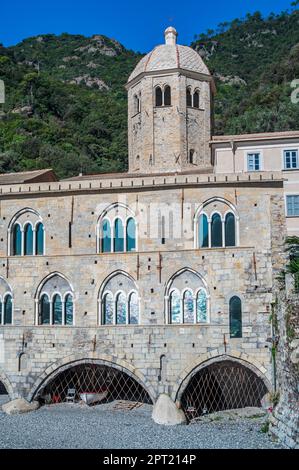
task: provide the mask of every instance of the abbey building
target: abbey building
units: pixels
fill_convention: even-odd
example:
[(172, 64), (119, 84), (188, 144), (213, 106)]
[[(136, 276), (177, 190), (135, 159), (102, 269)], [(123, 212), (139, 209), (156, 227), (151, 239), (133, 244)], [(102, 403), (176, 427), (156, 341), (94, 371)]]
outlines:
[(220, 409), (259, 405), (263, 397), (275, 385), (275, 367), (271, 353), (271, 305), (275, 300), (273, 282), (283, 265), (283, 243), (286, 235), (299, 235), (299, 131), (244, 135), (213, 136), (212, 113), (215, 85), (207, 67), (193, 49), (177, 44), (177, 33), (172, 27), (165, 30), (165, 44), (158, 46), (141, 60), (128, 79), (128, 123), (129, 173), (85, 175), (58, 181), (51, 170), (0, 175), (0, 386), (13, 398), (38, 399), (42, 403), (53, 403), (68, 400), (73, 389), (73, 400), (83, 399), (88, 393), (100, 401), (120, 399), (155, 402), (160, 393), (166, 393), (190, 416)]

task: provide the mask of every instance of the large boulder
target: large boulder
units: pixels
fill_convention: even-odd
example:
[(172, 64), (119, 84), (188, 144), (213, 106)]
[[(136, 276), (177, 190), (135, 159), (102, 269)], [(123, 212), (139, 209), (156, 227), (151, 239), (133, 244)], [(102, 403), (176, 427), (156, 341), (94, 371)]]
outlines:
[(161, 394), (158, 399), (154, 406), (152, 414), (152, 418), (157, 424), (166, 425), (177, 425), (186, 424), (186, 418), (183, 410), (177, 408), (175, 404), (167, 394)]
[(25, 413), (32, 411), (34, 411), (38, 409), (40, 405), (37, 401), (34, 401), (30, 403), (26, 400), (22, 398), (19, 398), (2, 405), (2, 410), (7, 414), (11, 415)]

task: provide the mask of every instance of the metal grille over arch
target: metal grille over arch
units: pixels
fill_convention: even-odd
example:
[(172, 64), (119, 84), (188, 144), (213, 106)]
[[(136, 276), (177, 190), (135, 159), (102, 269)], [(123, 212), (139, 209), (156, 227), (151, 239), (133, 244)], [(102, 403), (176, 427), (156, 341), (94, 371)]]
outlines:
[(181, 404), (186, 416), (190, 419), (214, 412), (231, 409), (243, 408), (248, 406), (255, 407), (261, 407), (261, 399), (269, 391), (263, 380), (249, 368), (235, 361), (226, 360), (213, 363), (201, 369), (194, 374), (189, 381), (181, 397)]
[(86, 362), (63, 368), (53, 379), (48, 381), (40, 388), (36, 394), (36, 398), (43, 404), (51, 404), (64, 402), (68, 401), (68, 395), (70, 390), (75, 390), (75, 402), (85, 399), (84, 395), (88, 395), (88, 398), (91, 403), (106, 403), (118, 400), (152, 404), (152, 400), (149, 394), (141, 384), (126, 371), (112, 366), (96, 363), (91, 361)]

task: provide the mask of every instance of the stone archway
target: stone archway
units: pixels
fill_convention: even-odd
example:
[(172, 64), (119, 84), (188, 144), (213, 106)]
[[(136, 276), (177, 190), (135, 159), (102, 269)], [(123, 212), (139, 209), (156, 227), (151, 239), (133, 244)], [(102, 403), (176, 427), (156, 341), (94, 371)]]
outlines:
[(229, 356), (222, 356), (204, 362), (192, 370), (182, 383), (177, 393), (176, 399), (180, 402), (183, 409), (187, 416), (196, 417), (218, 411), (230, 409), (242, 408), (250, 406), (257, 407), (261, 406), (261, 399), (272, 388), (266, 379), (253, 365)]
[(108, 391), (103, 400), (109, 401), (116, 400), (120, 400), (137, 401), (145, 403), (153, 403), (155, 399), (155, 394), (151, 386), (149, 386), (131, 366), (125, 367), (117, 363), (101, 359), (86, 358), (64, 363), (53, 370), (53, 366), (45, 371), (43, 375), (37, 381), (28, 397), (29, 402), (33, 399), (40, 399), (43, 401), (45, 396), (51, 396), (51, 402), (59, 402), (65, 400), (68, 389), (75, 389), (77, 400), (82, 393), (102, 393)]
[(0, 395), (8, 395), (10, 399), (13, 399), (13, 395), (14, 397), (12, 386), (9, 380), (6, 375), (2, 372), (0, 370)]

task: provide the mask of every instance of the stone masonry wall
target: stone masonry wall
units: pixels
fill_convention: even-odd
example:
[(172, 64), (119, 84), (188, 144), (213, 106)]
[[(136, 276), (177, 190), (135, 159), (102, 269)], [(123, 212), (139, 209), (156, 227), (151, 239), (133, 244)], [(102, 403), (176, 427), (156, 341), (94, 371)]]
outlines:
[[(0, 326), (0, 377), (12, 396), (22, 395), (31, 398), (43, 379), (63, 364), (85, 359), (104, 360), (124, 368), (140, 379), (154, 399), (161, 390), (167, 390), (175, 400), (180, 385), (194, 368), (211, 358), (230, 356), (251, 365), (267, 381), (269, 388), (272, 381), (272, 367), (267, 340), (270, 334), (269, 316), (272, 297), (272, 231), (278, 230), (279, 218), (277, 212), (273, 218), (273, 205), (282, 208), (282, 190), (274, 184), (272, 188), (261, 184), (258, 189), (249, 187), (225, 187), (185, 188), (183, 200), (181, 188), (170, 191), (157, 189), (149, 191), (124, 193), (128, 207), (139, 201), (135, 211), (139, 234), (138, 253), (96, 254), (96, 224), (102, 210), (115, 201), (115, 194), (107, 192), (91, 193), (88, 198), (83, 194), (36, 197), (32, 195), (6, 198), (1, 201), (0, 274), (11, 286), (14, 300), (14, 326)], [(214, 196), (222, 197), (237, 207), (240, 229), (240, 246), (229, 248), (194, 249), (194, 236), (188, 238), (188, 226), (178, 238), (167, 238), (164, 246), (159, 237), (146, 237), (149, 227), (144, 214), (151, 205), (176, 202), (179, 209), (173, 224), (178, 224), (182, 215), (193, 226), (194, 215), (203, 202)], [(196, 272), (206, 281), (209, 298), (210, 324), (192, 325), (165, 325), (165, 296), (167, 283), (175, 273), (185, 267)], [(103, 326), (99, 324), (98, 298), (100, 289), (106, 277), (117, 270), (126, 271), (135, 281), (139, 291), (141, 317), (139, 326)], [(75, 294), (74, 305), (75, 326), (36, 326), (36, 291), (45, 277), (56, 272), (63, 274), (69, 281)], [(46, 235), (46, 256), (7, 256), (8, 230), (12, 217), (20, 210), (27, 207), (38, 211), (45, 225)], [(243, 339), (229, 339), (229, 320), (228, 303), (231, 295), (239, 295), (242, 300), (243, 326)], [(161, 354), (166, 356), (166, 368), (163, 372), (163, 381), (158, 381)], [(68, 246), (68, 223), (73, 216), (72, 233), (72, 248)], [(212, 200), (215, 206), (223, 204), (217, 200)]]

